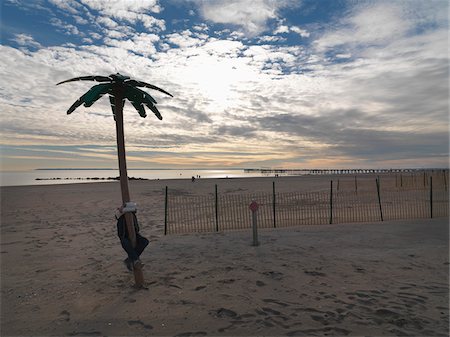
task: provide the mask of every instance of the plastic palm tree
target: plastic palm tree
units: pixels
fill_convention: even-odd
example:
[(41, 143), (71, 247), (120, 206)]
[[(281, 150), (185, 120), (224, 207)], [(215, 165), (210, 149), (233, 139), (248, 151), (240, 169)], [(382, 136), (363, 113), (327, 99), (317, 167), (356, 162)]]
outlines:
[[(112, 110), (116, 124), (116, 129), (118, 156), (122, 201), (124, 205), (130, 201), (126, 161), (124, 137), (123, 116), (123, 109), (125, 100), (128, 100), (142, 117), (146, 118), (146, 112), (143, 106), (146, 106), (155, 114), (158, 119), (162, 120), (162, 116), (156, 107), (156, 102), (153, 97), (138, 87), (143, 87), (157, 90), (173, 97), (171, 94), (160, 88), (151, 84), (134, 80), (129, 77), (118, 73), (107, 76), (88, 76), (78, 77), (57, 83), (57, 85), (74, 81), (94, 81), (102, 83), (94, 86), (77, 100), (68, 110), (66, 114), (70, 114), (83, 103), (85, 107), (90, 107), (100, 98), (105, 95), (109, 95)], [(128, 231), (133, 247), (136, 245), (136, 235), (133, 222), (133, 216), (129, 213), (124, 213)], [(138, 267), (134, 269), (135, 285), (142, 288), (144, 282), (142, 269)]]

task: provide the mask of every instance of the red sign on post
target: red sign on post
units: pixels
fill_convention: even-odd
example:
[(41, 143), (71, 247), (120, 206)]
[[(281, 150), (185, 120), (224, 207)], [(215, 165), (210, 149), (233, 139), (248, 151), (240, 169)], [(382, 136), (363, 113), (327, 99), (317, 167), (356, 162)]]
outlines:
[(252, 201), (252, 202), (249, 206), (249, 207), (252, 212), (256, 212), (259, 208), (259, 206), (257, 202), (256, 201)]

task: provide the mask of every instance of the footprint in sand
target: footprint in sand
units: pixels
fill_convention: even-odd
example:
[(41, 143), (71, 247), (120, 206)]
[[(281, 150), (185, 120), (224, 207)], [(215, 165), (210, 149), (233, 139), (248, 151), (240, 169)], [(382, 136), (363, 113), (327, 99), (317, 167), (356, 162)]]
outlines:
[(149, 324), (146, 324), (140, 320), (130, 320), (126, 323), (131, 326), (136, 325), (143, 327), (145, 329), (149, 330), (153, 329), (153, 326)]
[(217, 317), (224, 318), (226, 317), (231, 318), (235, 318), (237, 317), (237, 313), (231, 310), (225, 308), (221, 308), (213, 311), (210, 313)]
[(58, 319), (64, 321), (70, 321), (70, 312), (66, 311), (68, 310), (64, 310), (59, 314)]
[(267, 272), (263, 272), (262, 274), (271, 278), (278, 281), (282, 280), (284, 275), (283, 273), (273, 271), (269, 271)]
[(272, 299), (263, 299), (263, 302), (268, 303), (273, 303), (279, 305), (283, 307), (286, 307), (290, 305), (288, 304), (287, 303)]
[(233, 279), (226, 279), (222, 280), (219, 280), (218, 283), (226, 284), (230, 284), (235, 282), (235, 280)]
[(197, 287), (193, 290), (197, 291), (201, 290), (207, 287), (205, 286), (199, 286)]
[(174, 337), (187, 337), (202, 336), (206, 336), (207, 334), (206, 332), (200, 331), (198, 332), (186, 332), (175, 335)]
[(326, 274), (321, 272), (313, 271), (304, 270), (304, 273), (308, 275), (314, 276), (318, 276), (322, 277), (326, 276)]
[(102, 336), (103, 334), (102, 332), (98, 331), (75, 331), (68, 334), (70, 336)]

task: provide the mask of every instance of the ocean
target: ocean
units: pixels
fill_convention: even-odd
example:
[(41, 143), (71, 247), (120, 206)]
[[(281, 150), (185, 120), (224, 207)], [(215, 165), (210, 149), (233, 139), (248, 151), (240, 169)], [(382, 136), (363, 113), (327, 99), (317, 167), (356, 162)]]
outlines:
[[(107, 178), (114, 178), (119, 176), (119, 171), (111, 169), (44, 169), (40, 170), (35, 170), (15, 172), (9, 171), (4, 171), (0, 172), (0, 186), (15, 186), (38, 185), (60, 184), (83, 183), (102, 182), (113, 181)], [(128, 174), (129, 178), (138, 178), (154, 180), (159, 179), (190, 179), (199, 176), (202, 178), (220, 178), (255, 177), (268, 176), (259, 172), (246, 172), (242, 169), (226, 169), (222, 170), (216, 169), (179, 169), (147, 170), (141, 169), (137, 170), (129, 169)]]

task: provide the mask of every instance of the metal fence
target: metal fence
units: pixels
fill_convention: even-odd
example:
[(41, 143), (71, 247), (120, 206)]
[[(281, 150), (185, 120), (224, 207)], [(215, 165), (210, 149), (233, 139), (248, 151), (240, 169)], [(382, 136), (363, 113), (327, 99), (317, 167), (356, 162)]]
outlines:
[[(379, 221), (399, 219), (411, 219), (441, 217), (449, 217), (449, 195), (447, 189), (446, 178), (437, 179), (433, 189), (433, 179), (428, 177), (424, 180), (414, 177), (400, 181), (397, 176), (395, 181), (386, 182), (386, 187), (382, 186), (379, 179), (372, 181), (373, 188), (362, 188), (358, 189), (357, 185), (341, 182), (340, 186), (331, 180), (329, 191), (297, 193), (283, 193), (275, 192), (275, 182), (272, 193), (248, 194), (219, 194), (216, 187), (215, 192), (201, 196), (171, 194), (166, 186), (165, 211), (165, 234), (223, 231), (230, 230), (251, 229), (251, 212), (248, 207), (254, 199), (259, 205), (257, 213), (259, 228), (273, 228), (303, 225), (313, 225)], [(349, 188), (343, 188), (351, 185), (355, 187)]]

